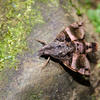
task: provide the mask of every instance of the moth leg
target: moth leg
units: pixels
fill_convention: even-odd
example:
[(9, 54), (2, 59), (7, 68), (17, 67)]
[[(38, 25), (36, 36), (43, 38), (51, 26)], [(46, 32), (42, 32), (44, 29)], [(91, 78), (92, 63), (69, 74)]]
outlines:
[(46, 67), (50, 60), (50, 58), (49, 56), (47, 60), (42, 67), (42, 70)]
[(77, 68), (77, 61), (79, 57), (79, 55), (77, 54), (73, 54), (72, 62), (71, 67), (72, 69), (76, 70)]
[(46, 45), (47, 43), (41, 40), (35, 39), (36, 41), (41, 43), (42, 45)]

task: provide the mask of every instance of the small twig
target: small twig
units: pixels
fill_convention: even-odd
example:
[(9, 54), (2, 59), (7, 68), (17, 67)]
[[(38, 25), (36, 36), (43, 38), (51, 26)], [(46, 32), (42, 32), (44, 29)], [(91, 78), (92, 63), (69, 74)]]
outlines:
[(41, 40), (35, 39), (36, 41), (41, 43), (42, 45), (46, 45), (47, 43)]

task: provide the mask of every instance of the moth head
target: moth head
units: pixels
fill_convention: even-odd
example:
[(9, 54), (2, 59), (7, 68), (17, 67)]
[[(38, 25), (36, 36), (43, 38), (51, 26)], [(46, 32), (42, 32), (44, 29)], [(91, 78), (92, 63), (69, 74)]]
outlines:
[(39, 57), (40, 56), (49, 55), (49, 48), (51, 48), (47, 45), (43, 46), (38, 52)]
[(86, 53), (92, 52), (96, 52), (97, 50), (97, 43), (93, 42), (89, 43), (86, 43)]

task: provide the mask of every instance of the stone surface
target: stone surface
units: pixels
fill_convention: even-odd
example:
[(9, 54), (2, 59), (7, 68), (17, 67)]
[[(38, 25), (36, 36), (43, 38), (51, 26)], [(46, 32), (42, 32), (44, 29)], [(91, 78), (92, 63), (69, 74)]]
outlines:
[[(35, 40), (35, 39), (39, 39), (47, 42), (48, 43), (53, 40), (60, 31), (70, 24), (76, 21), (82, 20), (86, 20), (85, 28), (86, 30), (86, 40), (89, 41), (95, 41), (95, 39), (90, 37), (93, 35), (93, 28), (89, 23), (85, 15), (82, 16), (84, 17), (77, 17), (75, 8), (70, 7), (70, 11), (66, 11), (62, 8), (62, 4), (66, 3), (66, 6), (68, 6), (68, 2), (64, 2), (64, 0), (61, 0), (58, 7), (54, 5), (49, 6), (42, 3), (40, 3), (36, 4), (41, 6), (41, 12), (43, 16), (45, 22), (46, 23), (41, 25), (37, 25), (33, 28), (31, 33), (29, 37), (27, 38), (28, 46), (29, 49), (22, 55), (18, 57), (20, 61), (19, 68), (18, 70), (10, 69), (6, 69), (2, 72), (0, 73), (0, 77), (3, 77), (0, 81), (0, 100), (91, 100), (92, 98), (91, 93), (93, 89), (88, 80), (84, 80), (84, 77), (80, 76), (79, 74), (75, 73), (56, 62), (50, 60), (49, 64), (42, 71), (42, 67), (46, 61), (46, 59), (38, 57), (37, 52), (42, 46), (41, 44), (36, 41)], [(92, 68), (95, 64), (91, 64)], [(95, 38), (98, 40), (98, 37)]]

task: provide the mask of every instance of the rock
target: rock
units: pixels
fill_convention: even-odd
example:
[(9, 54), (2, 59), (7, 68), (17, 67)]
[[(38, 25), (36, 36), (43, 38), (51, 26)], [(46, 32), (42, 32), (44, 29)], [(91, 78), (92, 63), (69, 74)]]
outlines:
[[(68, 6), (68, 0), (61, 0), (58, 7), (56, 7), (53, 4), (50, 6), (44, 4), (39, 2), (40, 3), (36, 4), (41, 6), (41, 12), (43, 16), (45, 23), (46, 24), (39, 25), (39, 24), (34, 27), (30, 35), (27, 39), (29, 49), (22, 55), (18, 57), (20, 61), (19, 69), (17, 71), (14, 69), (6, 69), (2, 72), (0, 73), (0, 77), (3, 77), (0, 81), (0, 100), (91, 100), (92, 98), (91, 93), (93, 89), (90, 80), (86, 80), (80, 75), (71, 71), (70, 69), (66, 68), (65, 68), (57, 62), (50, 60), (49, 64), (42, 70), (43, 65), (46, 61), (47, 60), (43, 58), (39, 58), (37, 54), (38, 50), (42, 47), (42, 45), (36, 41), (35, 40), (35, 39), (39, 39), (47, 42), (48, 43), (53, 40), (60, 31), (70, 24), (76, 21), (82, 20), (86, 20), (88, 24), (85, 24), (86, 34), (86, 40), (89, 41), (95, 41), (91, 37), (93, 33), (93, 27), (89, 23), (87, 18), (84, 14), (81, 18), (76, 15), (76, 9), (72, 7), (70, 8), (70, 12), (66, 10), (66, 12), (62, 7), (62, 5), (66, 3), (67, 5), (65, 6)], [(95, 64), (91, 64), (92, 68)]]

